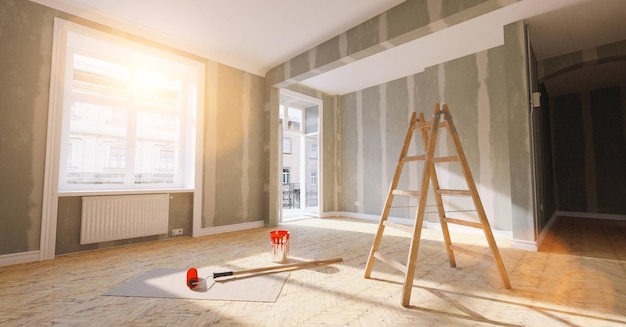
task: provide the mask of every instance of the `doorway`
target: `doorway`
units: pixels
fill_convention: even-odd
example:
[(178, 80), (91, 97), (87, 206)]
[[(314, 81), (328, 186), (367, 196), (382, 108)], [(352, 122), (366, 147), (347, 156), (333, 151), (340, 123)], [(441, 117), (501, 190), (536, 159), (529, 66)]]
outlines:
[(279, 165), (282, 172), (279, 176), (281, 180), (281, 207), (280, 222), (319, 217), (321, 205), (321, 183), (322, 179), (321, 160), (321, 132), (322, 100), (310, 97), (288, 90), (281, 90), (280, 94), (279, 117), (279, 134), (282, 141), (279, 153)]

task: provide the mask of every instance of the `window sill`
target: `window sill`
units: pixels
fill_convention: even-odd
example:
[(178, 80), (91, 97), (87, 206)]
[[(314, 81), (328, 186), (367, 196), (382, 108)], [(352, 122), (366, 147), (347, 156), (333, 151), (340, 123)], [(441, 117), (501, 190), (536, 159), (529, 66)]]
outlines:
[(174, 188), (170, 189), (151, 189), (129, 190), (114, 190), (108, 191), (104, 190), (98, 191), (63, 191), (58, 192), (58, 197), (66, 197), (89, 196), (118, 195), (150, 194), (177, 193), (193, 193), (196, 189), (188, 188)]

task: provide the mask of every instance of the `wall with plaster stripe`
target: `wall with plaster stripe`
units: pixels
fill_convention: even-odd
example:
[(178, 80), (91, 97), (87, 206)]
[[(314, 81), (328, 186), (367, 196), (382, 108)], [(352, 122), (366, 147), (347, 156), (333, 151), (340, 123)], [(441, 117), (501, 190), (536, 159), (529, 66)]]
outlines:
[[(423, 112), (430, 121), (435, 102), (448, 103), (488, 217), (496, 229), (511, 231), (512, 225), (511, 217), (509, 151), (506, 105), (506, 93), (502, 86), (506, 78), (502, 64), (504, 60), (504, 46), (428, 68), (425, 72), (345, 95), (341, 97), (342, 143), (342, 185), (341, 210), (376, 215), (381, 213), (412, 111)], [(441, 188), (467, 188), (459, 165), (455, 163), (437, 164)], [(399, 188), (419, 190), (423, 165), (419, 163), (406, 163)], [(391, 216), (413, 219), (417, 201), (396, 197)], [(452, 154), (453, 145), (445, 132), (441, 132), (437, 154), (441, 156)], [(454, 200), (446, 207), (451, 210), (473, 209), (472, 204), (462, 200)], [(410, 153), (418, 154), (424, 153), (421, 136), (416, 133)], [(432, 221), (437, 221), (437, 213), (431, 213), (426, 216)], [(432, 195), (427, 205), (435, 205)], [(361, 206), (355, 206), (355, 202), (361, 202)]]

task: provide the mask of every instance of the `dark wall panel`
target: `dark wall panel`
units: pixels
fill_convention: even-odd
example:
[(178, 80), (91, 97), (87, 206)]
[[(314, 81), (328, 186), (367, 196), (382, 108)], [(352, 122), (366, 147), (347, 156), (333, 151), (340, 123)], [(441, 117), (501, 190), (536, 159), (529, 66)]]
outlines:
[(559, 206), (559, 210), (568, 211), (585, 212), (587, 209), (587, 197), (585, 183), (584, 134), (582, 116), (582, 106), (580, 94), (574, 94), (555, 97), (552, 106), (554, 121), (554, 148), (556, 179)]
[(598, 211), (602, 213), (611, 213), (615, 214), (626, 213), (624, 201), (626, 197), (626, 141), (624, 135), (624, 116), (619, 87), (615, 87), (591, 91), (590, 95), (593, 132), (594, 157), (595, 161)]

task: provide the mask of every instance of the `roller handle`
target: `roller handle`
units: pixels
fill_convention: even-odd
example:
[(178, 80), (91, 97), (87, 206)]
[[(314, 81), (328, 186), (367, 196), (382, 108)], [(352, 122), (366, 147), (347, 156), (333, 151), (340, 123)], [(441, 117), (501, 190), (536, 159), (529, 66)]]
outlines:
[(214, 278), (225, 276), (230, 276), (235, 275), (255, 273), (259, 272), (278, 271), (291, 270), (289, 269), (299, 268), (310, 267), (314, 266), (325, 265), (342, 261), (342, 258), (334, 258), (332, 259), (322, 260), (303, 262), (266, 267), (256, 268), (244, 270), (219, 273), (214, 273)]
[(235, 273), (231, 271), (229, 272), (223, 272), (213, 273), (213, 278), (217, 278), (222, 277), (231, 276)]

